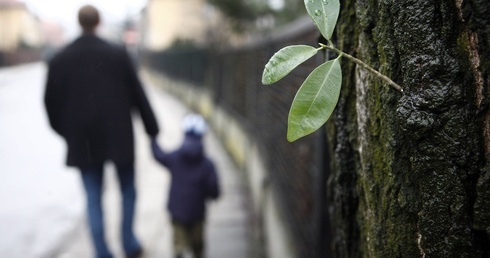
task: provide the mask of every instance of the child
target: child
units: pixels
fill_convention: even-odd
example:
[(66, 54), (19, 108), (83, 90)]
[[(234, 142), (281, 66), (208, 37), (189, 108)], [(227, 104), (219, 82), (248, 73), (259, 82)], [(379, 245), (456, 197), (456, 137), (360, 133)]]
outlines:
[(163, 166), (167, 167), (171, 174), (171, 183), (168, 202), (168, 209), (171, 215), (174, 235), (174, 251), (175, 257), (179, 258), (183, 257), (184, 250), (190, 246), (195, 258), (199, 258), (203, 257), (204, 242), (203, 238), (206, 209), (205, 203), (208, 198), (217, 199), (220, 193), (218, 177), (213, 162), (205, 156), (202, 140), (202, 138), (206, 130), (206, 125), (204, 120), (200, 115), (194, 114), (190, 114), (185, 117), (183, 123), (185, 135), (183, 143), (177, 150), (168, 153), (162, 150), (155, 139), (152, 140), (152, 151), (154, 156)]

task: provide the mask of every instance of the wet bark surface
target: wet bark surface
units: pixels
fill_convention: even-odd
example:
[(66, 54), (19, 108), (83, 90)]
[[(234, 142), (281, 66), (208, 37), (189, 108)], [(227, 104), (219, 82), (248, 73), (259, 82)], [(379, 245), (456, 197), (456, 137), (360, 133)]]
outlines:
[(400, 93), (346, 60), (342, 61), (343, 87), (338, 106), (328, 126), (331, 166), (333, 173), (329, 181), (329, 198), (332, 203), (331, 216), (336, 226), (334, 248), (336, 257), (484, 257), (490, 254), (490, 204), (489, 140), (490, 30), (490, 2), (483, 0), (464, 1), (422, 0), (401, 1), (341, 0), (341, 14), (337, 28), (336, 46), (358, 57), (402, 86), (405, 92)]

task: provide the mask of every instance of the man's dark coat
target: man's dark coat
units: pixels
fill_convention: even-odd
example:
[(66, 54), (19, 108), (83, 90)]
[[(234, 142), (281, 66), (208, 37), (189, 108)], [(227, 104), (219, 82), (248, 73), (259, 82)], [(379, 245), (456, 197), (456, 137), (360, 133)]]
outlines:
[(68, 147), (67, 165), (83, 168), (102, 164), (109, 159), (119, 166), (129, 165), (134, 161), (134, 144), (131, 114), (132, 110), (138, 110), (142, 118), (147, 134), (154, 136), (158, 134), (158, 125), (149, 103), (129, 57), (124, 49), (113, 46), (94, 35), (83, 35), (68, 46), (50, 61), (44, 99), (49, 121), (53, 129), (65, 139)]

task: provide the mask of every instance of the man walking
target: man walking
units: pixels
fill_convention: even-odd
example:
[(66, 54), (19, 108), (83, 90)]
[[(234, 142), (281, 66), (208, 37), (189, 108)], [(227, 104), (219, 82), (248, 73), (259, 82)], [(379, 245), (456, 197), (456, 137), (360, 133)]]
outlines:
[(95, 35), (96, 29), (100, 21), (98, 10), (94, 6), (86, 5), (79, 10), (78, 19), (83, 31), (82, 35), (64, 49), (50, 61), (45, 92), (45, 105), (51, 127), (64, 138), (68, 146), (67, 165), (79, 168), (87, 198), (87, 211), (90, 230), (97, 257), (113, 257), (105, 241), (102, 204), (103, 172), (104, 163), (109, 161), (115, 164), (122, 194), (122, 244), (127, 257), (139, 257), (143, 252), (140, 244), (133, 231), (133, 223), (136, 197), (134, 159), (134, 144), (131, 112), (136, 109), (141, 116), (147, 133), (150, 137), (155, 137), (159, 130), (157, 122), (131, 61), (125, 50), (111, 45)]

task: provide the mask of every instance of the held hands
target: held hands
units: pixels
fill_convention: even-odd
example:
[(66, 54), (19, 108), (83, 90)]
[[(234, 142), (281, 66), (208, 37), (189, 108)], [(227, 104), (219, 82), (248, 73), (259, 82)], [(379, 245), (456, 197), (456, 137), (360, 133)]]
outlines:
[(160, 147), (157, 141), (156, 137), (152, 137), (151, 140), (151, 148), (153, 156), (156, 160), (160, 160), (163, 155), (163, 152)]

